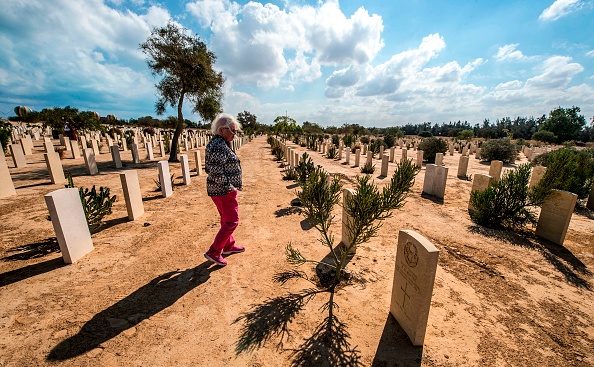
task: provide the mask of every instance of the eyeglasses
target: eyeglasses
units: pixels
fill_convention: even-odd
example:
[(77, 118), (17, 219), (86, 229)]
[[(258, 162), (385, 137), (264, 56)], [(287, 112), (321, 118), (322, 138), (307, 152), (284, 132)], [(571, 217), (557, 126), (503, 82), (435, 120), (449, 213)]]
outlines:
[(238, 133), (237, 132), (236, 130), (228, 127), (224, 127), (222, 128), (228, 130), (234, 134)]

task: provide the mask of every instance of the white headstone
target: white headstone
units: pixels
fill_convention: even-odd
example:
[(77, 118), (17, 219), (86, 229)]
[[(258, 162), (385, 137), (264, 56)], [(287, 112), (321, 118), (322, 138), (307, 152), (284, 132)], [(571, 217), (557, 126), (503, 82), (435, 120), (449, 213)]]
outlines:
[(54, 191), (44, 196), (50, 215), (51, 221), (54, 228), (61, 252), (65, 263), (73, 263), (77, 261), (86, 254), (93, 250), (93, 245), (90, 233), (77, 188), (66, 188)]
[(448, 168), (444, 166), (433, 164), (427, 164), (423, 187), (423, 193), (441, 199), (445, 198), (444, 197), (446, 187)]
[(144, 209), (137, 171), (135, 170), (129, 170), (119, 174), (127, 208), (128, 218), (133, 221), (135, 220), (144, 214)]
[(61, 184), (67, 182), (64, 174), (63, 169), (60, 158), (58, 153), (54, 152), (44, 153), (44, 157), (48, 171), (52, 184)]
[(382, 163), (380, 176), (387, 177), (388, 175), (388, 162), (389, 158), (388, 155), (382, 155)]
[(16, 195), (16, 191), (13, 184), (5, 157), (4, 153), (4, 149), (0, 143), (0, 198), (9, 196)]
[(503, 162), (498, 160), (492, 160), (490, 165), (489, 174), (495, 181), (499, 181), (500, 180), (503, 166)]
[(188, 158), (187, 154), (181, 154), (180, 156), (181, 166), (183, 181), (184, 185), (189, 185), (191, 181), (190, 176), (190, 172)]
[(391, 301), (390, 311), (397, 321), (407, 334), (414, 346), (422, 346), (424, 342), (438, 260), (439, 250), (428, 240), (416, 232), (409, 230), (401, 230), (399, 233)]
[(172, 185), (170, 173), (169, 168), (168, 161), (163, 160), (158, 162), (159, 175), (159, 179), (161, 187), (162, 194), (165, 198), (172, 195)]
[(546, 172), (546, 167), (542, 166), (534, 166), (532, 169), (529, 185), (529, 187), (532, 187), (537, 185), (540, 181)]
[(15, 168), (21, 168), (26, 166), (26, 160), (21, 144), (11, 144), (9, 146), (13, 160), (14, 165), (15, 163)]
[(113, 163), (115, 168), (118, 169), (123, 167), (122, 165), (121, 156), (120, 158), (119, 146), (115, 145), (113, 145), (109, 147), (111, 152), (112, 160)]
[(84, 157), (85, 164), (88, 172), (91, 175), (95, 175), (99, 173), (96, 161), (95, 159), (94, 150), (93, 148), (86, 148), (83, 153)]
[(572, 215), (577, 199), (577, 195), (566, 191), (556, 190), (552, 190), (552, 192), (547, 198), (542, 206), (535, 232), (537, 236), (544, 238), (560, 245), (564, 242)]
[(355, 167), (359, 167), (360, 165), (360, 160), (361, 150), (357, 148), (355, 151), (355, 160), (354, 165)]
[(131, 146), (131, 150), (133, 163), (137, 164), (140, 163), (138, 148), (138, 144), (136, 143), (132, 143)]
[(457, 174), (457, 177), (465, 179), (467, 176), (467, 172), (469, 160), (469, 156), (461, 156), (459, 162)]
[(202, 169), (201, 154), (199, 150), (195, 151), (195, 161), (196, 169), (195, 167), (198, 176), (202, 175)]

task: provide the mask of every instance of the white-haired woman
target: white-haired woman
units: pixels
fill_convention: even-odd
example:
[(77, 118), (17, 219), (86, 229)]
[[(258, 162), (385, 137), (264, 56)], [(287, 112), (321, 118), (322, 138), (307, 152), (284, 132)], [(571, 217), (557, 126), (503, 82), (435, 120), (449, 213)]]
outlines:
[(244, 252), (244, 247), (236, 245), (233, 233), (237, 227), (239, 220), (237, 192), (242, 189), (242, 172), (239, 159), (231, 147), (231, 143), (237, 132), (241, 130), (241, 126), (233, 116), (224, 113), (218, 115), (213, 121), (211, 127), (213, 138), (206, 146), (205, 155), (205, 170), (208, 174), (207, 181), (207, 192), (218, 209), (221, 218), (220, 223), (220, 228), (210, 248), (204, 255), (207, 259), (221, 266), (227, 265), (227, 261), (222, 255)]

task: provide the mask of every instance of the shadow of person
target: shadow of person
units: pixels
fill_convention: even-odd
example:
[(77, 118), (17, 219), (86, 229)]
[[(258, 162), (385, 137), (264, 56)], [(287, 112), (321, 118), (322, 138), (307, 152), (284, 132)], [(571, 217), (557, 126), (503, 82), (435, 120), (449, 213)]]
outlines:
[(194, 268), (181, 271), (172, 271), (159, 276), (118, 302), (97, 314), (83, 326), (78, 333), (61, 342), (52, 349), (46, 358), (49, 361), (63, 361), (83, 354), (97, 347), (102, 343), (114, 337), (165, 309), (173, 304), (180, 298), (193, 289), (205, 283), (210, 278), (210, 274), (221, 267), (216, 266), (210, 267), (211, 263), (206, 261)]
[(384, 328), (371, 366), (374, 367), (400, 366), (415, 367), (421, 366), (423, 347), (419, 347), (413, 346), (406, 333), (398, 323), (391, 313), (388, 313)]

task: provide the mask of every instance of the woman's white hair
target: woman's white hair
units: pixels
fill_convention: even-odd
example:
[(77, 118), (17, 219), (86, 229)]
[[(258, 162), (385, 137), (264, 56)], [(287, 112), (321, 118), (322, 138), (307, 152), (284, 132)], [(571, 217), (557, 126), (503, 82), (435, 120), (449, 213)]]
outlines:
[(222, 114), (217, 115), (213, 121), (211, 125), (211, 131), (213, 135), (220, 135), (220, 129), (224, 127), (228, 127), (240, 132), (242, 128), (240, 123), (231, 115), (224, 113), (220, 113)]

